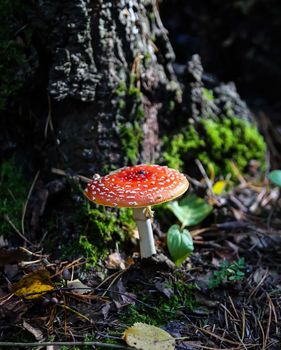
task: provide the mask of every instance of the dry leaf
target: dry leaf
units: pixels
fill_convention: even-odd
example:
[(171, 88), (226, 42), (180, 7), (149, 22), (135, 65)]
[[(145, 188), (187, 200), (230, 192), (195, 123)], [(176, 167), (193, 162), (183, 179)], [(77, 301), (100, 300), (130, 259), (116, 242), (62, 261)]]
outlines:
[(126, 265), (129, 266), (136, 264), (135, 263), (134, 259), (132, 257), (128, 257), (126, 260)]
[(89, 293), (92, 290), (88, 286), (82, 283), (79, 279), (74, 279), (76, 280), (68, 281), (67, 283), (67, 287), (72, 289), (71, 290), (71, 291), (76, 293), (81, 294)]
[(160, 328), (143, 323), (135, 323), (133, 326), (125, 330), (123, 338), (129, 346), (133, 347), (140, 350), (174, 350), (175, 346), (175, 340), (169, 333), (165, 331)]
[[(21, 278), (17, 283), (13, 285), (13, 291), (16, 296), (23, 297), (27, 299), (33, 299), (41, 297), (46, 292), (55, 289), (50, 279), (49, 271), (43, 269), (42, 270), (38, 270), (30, 273)], [(39, 294), (32, 294), (37, 293)]]
[(120, 254), (121, 253), (116, 252), (111, 254), (110, 254), (107, 259), (106, 263), (106, 267), (110, 269), (119, 269), (123, 270), (126, 268), (125, 263), (125, 262), (122, 258)]
[(1, 326), (5, 324), (5, 323), (10, 325), (11, 324), (15, 325), (20, 323), (21, 321), (22, 323), (22, 316), (28, 311), (31, 306), (31, 304), (27, 303), (21, 303), (23, 302), (18, 303), (16, 302), (12, 299), (11, 299), (6, 302), (0, 306), (0, 314)]
[(155, 284), (155, 288), (159, 291), (163, 293), (167, 298), (170, 298), (174, 293), (173, 289), (167, 286), (167, 283), (158, 281)]
[(110, 287), (111, 295), (113, 301), (117, 309), (119, 309), (127, 305), (134, 304), (135, 304), (136, 297), (137, 296), (132, 293), (127, 292), (126, 288), (121, 277), (114, 285)]
[(43, 332), (38, 328), (33, 327), (31, 324), (24, 320), (23, 323), (23, 327), (32, 334), (33, 334), (33, 335), (37, 341), (39, 341), (43, 339), (44, 337)]
[(226, 181), (224, 180), (220, 180), (218, 181), (213, 185), (212, 189), (214, 194), (217, 195), (221, 195), (224, 190), (226, 185)]

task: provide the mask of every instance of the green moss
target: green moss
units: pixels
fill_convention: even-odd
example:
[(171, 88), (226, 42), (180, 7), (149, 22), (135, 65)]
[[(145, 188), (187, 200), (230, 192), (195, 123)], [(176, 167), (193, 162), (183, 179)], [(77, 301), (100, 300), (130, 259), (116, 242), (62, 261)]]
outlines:
[(201, 138), (200, 138), (199, 134), (193, 126), (191, 126), (180, 133), (175, 135), (171, 138), (166, 136), (163, 138), (164, 148), (163, 156), (167, 164), (171, 167), (177, 169), (184, 169), (184, 161), (182, 156), (187, 153), (191, 150), (204, 148), (206, 142)]
[(202, 95), (203, 99), (204, 99), (211, 102), (214, 101), (214, 96), (213, 91), (206, 88), (202, 88)]
[[(178, 320), (182, 318), (182, 311), (192, 311), (198, 304), (194, 295), (195, 286), (192, 284), (186, 284), (182, 279), (177, 279), (173, 282), (167, 282), (166, 288), (167, 287), (173, 292), (169, 298), (158, 294), (152, 299), (152, 295), (141, 298), (138, 295), (138, 300), (144, 303), (137, 303), (134, 305), (130, 305), (125, 312), (123, 311), (119, 318), (126, 324), (132, 324), (136, 322), (142, 322), (157, 326), (163, 325), (172, 320)], [(153, 310), (144, 304), (153, 305)]]
[(127, 122), (123, 124), (119, 124), (119, 128), (121, 139), (121, 145), (123, 150), (125, 151), (126, 157), (125, 161), (132, 164), (136, 163), (139, 154), (139, 150), (143, 137), (143, 132), (141, 127), (139, 123), (135, 121), (136, 122)]
[(135, 223), (133, 219), (132, 209), (126, 208), (121, 208), (115, 209), (111, 208), (107, 208), (103, 206), (97, 206), (94, 204), (89, 204), (86, 209), (86, 214), (89, 220), (89, 225), (88, 232), (90, 229), (98, 240), (102, 240), (103, 244), (109, 242), (113, 240), (121, 242), (128, 238), (130, 233), (135, 227)]
[(118, 130), (120, 134), (122, 150), (125, 156), (125, 164), (135, 164), (138, 158), (140, 147), (143, 140), (143, 132), (141, 126), (144, 116), (144, 110), (142, 104), (142, 93), (140, 89), (137, 85), (137, 79), (135, 75), (131, 73), (128, 84), (123, 81), (122, 80), (116, 90), (117, 98), (117, 112), (119, 116)]
[(21, 231), (21, 219), (24, 202), (25, 202), (29, 188), (28, 183), (15, 163), (13, 159), (8, 161), (3, 162), (0, 167), (0, 199), (1, 197), (0, 206), (0, 236), (8, 237), (12, 234), (14, 234), (14, 230), (10, 227), (12, 226), (4, 219), (7, 215), (15, 226)]
[(62, 257), (75, 257), (81, 255), (87, 259), (87, 267), (96, 266), (100, 260), (105, 258), (109, 254), (110, 250), (114, 250), (116, 248), (116, 244), (122, 245), (132, 234), (135, 227), (135, 222), (132, 215), (132, 210), (127, 208), (121, 208), (115, 209), (102, 206), (98, 206), (92, 203), (88, 202), (79, 210), (79, 212), (75, 217), (75, 221), (78, 226), (76, 230), (80, 233), (79, 234), (76, 240), (68, 243), (62, 247)]
[(79, 238), (79, 248), (80, 248), (83, 255), (87, 260), (87, 264), (86, 267), (95, 266), (97, 265), (98, 261), (102, 256), (100, 249), (98, 249), (98, 247), (89, 242), (88, 238), (84, 235), (81, 235)]
[(216, 119), (201, 119), (196, 127), (192, 125), (187, 127), (182, 131), (171, 138), (164, 138), (164, 151), (163, 156), (167, 164), (172, 167), (183, 170), (185, 161), (197, 158), (207, 167), (211, 163), (217, 173), (224, 174), (232, 171), (230, 164), (231, 160), (235, 162), (240, 171), (245, 171), (251, 159), (259, 160), (262, 170), (265, 165), (265, 159), (266, 145), (263, 138), (255, 126), (250, 124), (246, 121), (234, 116), (223, 116)]

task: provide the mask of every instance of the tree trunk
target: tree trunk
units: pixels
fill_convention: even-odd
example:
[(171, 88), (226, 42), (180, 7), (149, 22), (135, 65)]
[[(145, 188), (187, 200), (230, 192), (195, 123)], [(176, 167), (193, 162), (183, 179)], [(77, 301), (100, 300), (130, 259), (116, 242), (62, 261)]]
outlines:
[(47, 45), (51, 58), (48, 87), (51, 100), (54, 131), (47, 153), (52, 165), (57, 165), (88, 173), (103, 172), (116, 167), (139, 162), (154, 162), (159, 150), (159, 118), (166, 113), (169, 101), (178, 99), (180, 89), (173, 71), (172, 65), (174, 54), (159, 16), (156, 0), (122, 0), (118, 1), (102, 0), (92, 1), (82, 0), (62, 1), (56, 2), (48, 0), (40, 2), (41, 16), (48, 30)]

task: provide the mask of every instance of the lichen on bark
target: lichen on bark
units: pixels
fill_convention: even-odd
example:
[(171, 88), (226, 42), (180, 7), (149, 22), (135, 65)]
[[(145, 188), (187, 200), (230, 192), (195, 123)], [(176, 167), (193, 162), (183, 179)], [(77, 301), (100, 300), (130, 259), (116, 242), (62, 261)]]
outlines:
[[(53, 57), (52, 65), (50, 69), (49, 90), (50, 94), (56, 102), (57, 144), (61, 155), (60, 160), (68, 166), (76, 170), (82, 169), (89, 173), (104, 167), (124, 165), (127, 160), (122, 145), (122, 136), (118, 125), (130, 122), (130, 115), (123, 113), (117, 113), (119, 100), (116, 91), (122, 82), (128, 85), (132, 74), (136, 76), (136, 84), (142, 95), (141, 103), (144, 115), (141, 125), (143, 137), (136, 162), (142, 161), (151, 162), (155, 160), (159, 138), (158, 133), (159, 111), (166, 103), (180, 89), (173, 71), (172, 65), (174, 54), (159, 15), (156, 0), (137, 1), (133, 0), (121, 0), (117, 2), (106, 0), (91, 1), (85, 0), (62, 1), (58, 3), (47, 0), (42, 2), (41, 7), (48, 21), (55, 19), (54, 28), (50, 36), (51, 40), (49, 44)], [(138, 100), (129, 103), (140, 104)]]

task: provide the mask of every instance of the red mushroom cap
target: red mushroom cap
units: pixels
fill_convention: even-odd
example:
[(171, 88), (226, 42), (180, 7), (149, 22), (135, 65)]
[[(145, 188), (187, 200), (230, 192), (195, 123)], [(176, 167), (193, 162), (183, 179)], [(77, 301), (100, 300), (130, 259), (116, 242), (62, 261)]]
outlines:
[(96, 178), (88, 184), (85, 193), (89, 200), (101, 205), (120, 207), (132, 207), (134, 208), (150, 206), (166, 202), (176, 198), (184, 193), (188, 189), (189, 183), (185, 176), (175, 169), (171, 169), (165, 166), (140, 164), (135, 166), (122, 168), (101, 178)]

